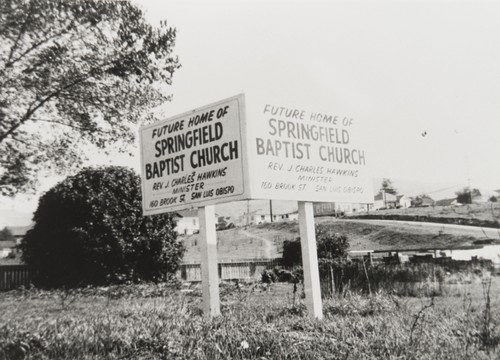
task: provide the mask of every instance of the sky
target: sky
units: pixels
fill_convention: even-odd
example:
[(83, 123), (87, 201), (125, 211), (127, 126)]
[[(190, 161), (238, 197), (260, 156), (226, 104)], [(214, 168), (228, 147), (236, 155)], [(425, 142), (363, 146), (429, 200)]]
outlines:
[[(132, 0), (146, 11), (146, 18), (154, 24), (164, 20), (178, 31), (174, 51), (183, 66), (174, 74), (173, 85), (167, 89), (173, 96), (173, 101), (166, 104), (163, 111), (169, 117), (243, 92), (249, 98), (278, 99), (288, 106), (322, 109), (326, 113), (340, 114), (354, 118), (375, 179), (390, 178), (402, 187), (415, 188), (407, 184), (432, 184), (421, 192), (469, 185), (485, 189), (500, 189), (500, 41), (500, 2), (471, 1), (467, 2), (441, 1), (284, 1), (176, 1)], [(94, 163), (125, 164), (139, 168), (138, 156), (131, 160), (120, 157), (94, 159)], [(36, 206), (36, 197), (26, 202), (2, 202), (0, 207), (30, 211)]]
[(491, 189), (500, 189), (500, 41), (500, 4), (491, 2), (409, 1), (392, 2), (276, 1), (158, 1), (142, 0), (137, 2), (146, 10), (148, 19), (153, 22), (163, 19), (178, 30), (175, 51), (182, 65), (175, 77), (172, 89), (174, 101), (166, 105), (166, 114), (172, 115), (240, 93), (278, 97), (292, 106), (315, 106), (333, 113), (345, 114), (354, 118), (362, 134), (375, 178), (385, 177), (425, 182), (468, 185)]

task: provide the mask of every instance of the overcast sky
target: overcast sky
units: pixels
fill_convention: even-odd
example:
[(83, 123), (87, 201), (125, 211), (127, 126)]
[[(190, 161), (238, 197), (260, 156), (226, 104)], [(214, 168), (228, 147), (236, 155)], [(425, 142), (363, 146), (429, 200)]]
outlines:
[[(354, 118), (375, 178), (384, 177), (422, 182), (454, 184), (490, 189), (500, 189), (500, 3), (477, 1), (466, 2), (436, 1), (363, 2), (357, 1), (178, 1), (132, 0), (145, 10), (147, 18), (154, 24), (165, 18), (169, 25), (177, 28), (177, 41), (174, 52), (179, 56), (182, 67), (174, 76), (174, 85), (169, 88), (175, 99), (164, 108), (167, 117), (241, 93), (253, 97), (280, 99), (284, 105), (321, 111)], [(123, 158), (105, 160), (113, 164), (124, 164)], [(138, 158), (125, 163), (138, 169)]]
[(182, 67), (175, 76), (172, 91), (175, 100), (166, 106), (166, 114), (172, 115), (237, 94), (278, 97), (291, 106), (322, 109), (326, 112), (353, 117), (363, 134), (374, 176), (421, 181), (467, 184), (469, 178), (473, 186), (496, 189), (500, 187), (500, 20), (500, 4), (489, 2), (444, 2), (402, 1), (398, 2), (268, 1), (159, 1), (137, 0), (146, 11), (148, 18), (154, 22), (164, 19), (179, 31), (175, 51), (179, 55)]

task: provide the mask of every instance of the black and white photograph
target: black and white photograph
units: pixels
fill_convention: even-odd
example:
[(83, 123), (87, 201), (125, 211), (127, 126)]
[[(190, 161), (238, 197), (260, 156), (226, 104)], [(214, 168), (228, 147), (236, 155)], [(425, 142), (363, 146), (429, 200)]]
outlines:
[(500, 2), (489, 0), (47, 0), (0, 0), (0, 360), (93, 359), (223, 360), (410, 359), (488, 360), (500, 358)]

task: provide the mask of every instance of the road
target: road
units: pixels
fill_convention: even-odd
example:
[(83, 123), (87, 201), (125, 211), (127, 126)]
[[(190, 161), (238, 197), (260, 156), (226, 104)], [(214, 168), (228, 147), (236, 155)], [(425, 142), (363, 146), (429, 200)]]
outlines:
[(403, 226), (407, 229), (413, 228), (418, 231), (427, 231), (431, 233), (437, 233), (457, 235), (472, 236), (481, 239), (491, 239), (500, 240), (500, 229), (482, 227), (448, 224), (444, 224), (425, 222), (414, 222), (408, 221), (386, 220), (357, 219), (342, 219), (342, 221), (357, 222), (366, 223), (375, 225), (399, 227)]

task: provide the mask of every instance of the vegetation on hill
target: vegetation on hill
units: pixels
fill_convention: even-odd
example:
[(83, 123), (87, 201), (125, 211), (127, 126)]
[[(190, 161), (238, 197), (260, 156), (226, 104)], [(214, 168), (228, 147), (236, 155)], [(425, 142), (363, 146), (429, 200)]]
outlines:
[[(346, 235), (349, 240), (349, 251), (376, 250), (438, 248), (453, 248), (472, 245), (479, 239), (471, 235), (459, 235), (440, 229), (411, 228), (403, 224), (396, 226), (385, 226), (332, 218), (328, 217), (316, 218), (316, 223), (328, 227), (332, 232)], [(296, 241), (299, 236), (298, 222), (279, 222), (248, 226), (243, 228), (235, 228), (217, 232), (218, 242), (218, 261), (228, 261), (258, 258), (276, 258), (282, 256), (284, 243)], [(199, 262), (199, 248), (200, 234), (179, 237), (186, 247), (186, 253), (182, 261), (189, 263)]]
[(390, 209), (356, 213), (348, 215), (349, 218), (380, 219), (385, 219), (411, 221), (419, 221), (449, 224), (467, 225), (474, 226), (500, 228), (500, 203), (496, 202), (476, 204), (469, 204), (461, 206), (445, 206), (415, 207), (402, 209)]

